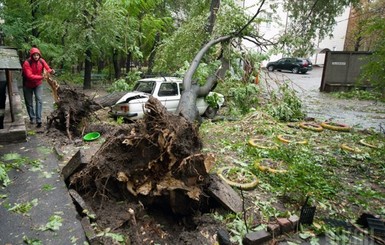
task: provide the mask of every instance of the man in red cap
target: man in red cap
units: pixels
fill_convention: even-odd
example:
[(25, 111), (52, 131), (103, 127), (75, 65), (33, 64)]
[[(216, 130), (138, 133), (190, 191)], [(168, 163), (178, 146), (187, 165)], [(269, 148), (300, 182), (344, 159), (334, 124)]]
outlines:
[[(49, 67), (45, 60), (41, 57), (41, 53), (39, 49), (35, 47), (30, 49), (30, 58), (24, 61), (22, 69), (23, 75), (23, 86), (24, 98), (28, 114), (30, 119), (30, 123), (32, 124), (36, 122), (39, 129), (42, 125), (42, 97), (43, 87), (42, 89), (43, 71), (49, 73), (54, 74), (54, 70)], [(35, 107), (34, 109), (33, 102), (33, 95), (35, 95)]]

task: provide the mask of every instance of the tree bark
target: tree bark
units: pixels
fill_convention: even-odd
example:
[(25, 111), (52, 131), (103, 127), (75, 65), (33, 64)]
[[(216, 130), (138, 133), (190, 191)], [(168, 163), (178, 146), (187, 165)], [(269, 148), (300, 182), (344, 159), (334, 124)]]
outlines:
[(217, 13), (219, 9), (220, 4), (220, 0), (212, 0), (211, 2), (210, 11), (210, 15), (207, 27), (207, 31), (210, 35), (212, 33), (216, 19)]
[(86, 50), (85, 65), (84, 76), (84, 80), (83, 89), (91, 89), (91, 78), (92, 66), (91, 57), (92, 53), (90, 49), (89, 48)]
[(131, 70), (131, 65), (132, 59), (131, 61), (132, 55), (132, 54), (130, 51), (126, 56), (126, 74), (128, 74)]
[[(190, 122), (192, 122), (197, 119), (197, 114), (199, 120), (199, 115), (197, 111), (196, 104), (196, 98), (205, 96), (214, 89), (217, 83), (218, 79), (223, 79), (227, 70), (229, 69), (229, 62), (226, 58), (221, 55), (220, 59), (222, 63), (216, 72), (216, 73), (211, 76), (207, 79), (205, 83), (201, 88), (197, 83), (191, 80), (193, 75), (197, 69), (205, 53), (213, 46), (219, 43), (226, 42), (233, 38), (238, 36), (242, 36), (242, 32), (250, 25), (259, 14), (266, 0), (262, 0), (259, 4), (259, 8), (253, 17), (241, 28), (236, 32), (225, 36), (219, 37), (210, 41), (205, 45), (201, 49), (197, 54), (191, 63), (189, 68), (185, 74), (183, 81), (184, 90), (177, 108), (176, 113), (183, 116)], [(216, 12), (220, 5), (220, 0), (212, 0), (211, 5), (211, 14), (209, 21), (208, 27), (215, 24), (215, 16)], [(208, 31), (213, 29), (208, 28)]]
[(116, 49), (114, 49), (113, 52), (113, 57), (114, 74), (115, 79), (118, 79), (120, 77), (121, 73), (119, 61), (118, 57), (119, 57), (118, 53)]
[(198, 96), (203, 96), (207, 95), (216, 84), (219, 74), (222, 78), (229, 66), (228, 62), (222, 57), (222, 66), (218, 70), (215, 75), (209, 77), (206, 82), (204, 86), (201, 87), (192, 81), (192, 77), (198, 67), (200, 62), (204, 55), (210, 48), (216, 44), (221, 42), (225, 42), (229, 40), (234, 36), (228, 35), (210, 41), (200, 50), (193, 60), (189, 68), (185, 74), (183, 81), (183, 85), (185, 89), (182, 95), (176, 111), (180, 115), (186, 118), (189, 122), (193, 122), (197, 119), (199, 119), (199, 114), (196, 107), (196, 100)]
[(148, 69), (147, 73), (150, 74), (152, 73), (152, 71), (154, 64), (155, 57), (156, 51), (156, 49), (160, 41), (160, 33), (158, 32), (155, 37), (154, 43), (152, 48), (150, 54), (148, 61)]
[(102, 73), (102, 72), (105, 67), (105, 63), (103, 58), (101, 57), (99, 57), (98, 60), (97, 65), (97, 69), (98, 73)]
[(229, 40), (234, 36), (231, 35), (226, 35), (228, 36), (223, 36), (216, 39), (212, 40), (209, 42), (204, 46), (202, 48), (197, 54), (193, 60), (183, 79), (183, 83), (185, 90), (186, 91), (191, 89), (191, 88), (192, 82), (191, 84), (193, 74), (194, 74), (198, 67), (200, 62), (204, 55), (209, 49), (210, 48), (216, 44), (221, 42), (225, 42)]
[[(35, 22), (37, 19), (37, 9), (36, 0), (30, 0), (31, 12), (33, 22)], [(33, 36), (37, 38), (39, 37), (39, 31), (36, 25), (32, 25), (32, 36)]]

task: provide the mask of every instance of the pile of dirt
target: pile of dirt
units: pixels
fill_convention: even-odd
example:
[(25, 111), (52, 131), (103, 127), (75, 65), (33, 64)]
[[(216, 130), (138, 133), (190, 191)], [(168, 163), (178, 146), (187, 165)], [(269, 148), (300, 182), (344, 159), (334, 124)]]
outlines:
[(78, 92), (70, 87), (58, 87), (57, 93), (59, 98), (56, 104), (56, 110), (54, 110), (48, 118), (48, 128), (53, 126), (58, 130), (66, 132), (69, 139), (72, 141), (73, 135), (78, 136), (80, 129), (86, 127), (90, 114), (99, 109), (101, 109), (101, 106), (83, 94)]
[(209, 172), (214, 163), (213, 155), (201, 153), (202, 143), (198, 135), (197, 126), (178, 116), (169, 113), (156, 98), (150, 98), (146, 105), (147, 112), (144, 119), (131, 124), (112, 126), (103, 122), (83, 124), (95, 110), (98, 105), (87, 97), (69, 89), (59, 90), (60, 101), (57, 108), (50, 117), (55, 126), (47, 131), (48, 135), (69, 144), (74, 140), (70, 137), (80, 135), (84, 132), (95, 131), (102, 132), (106, 139), (89, 163), (81, 169), (77, 169), (67, 180), (68, 187), (81, 195), (90, 211), (80, 210), (80, 215), (90, 220), (96, 230), (95, 234), (88, 237), (96, 244), (113, 244), (122, 239), (125, 244), (213, 244), (216, 240), (217, 233), (224, 225), (213, 218), (210, 212), (221, 207), (214, 199), (209, 197), (206, 190), (209, 180)]

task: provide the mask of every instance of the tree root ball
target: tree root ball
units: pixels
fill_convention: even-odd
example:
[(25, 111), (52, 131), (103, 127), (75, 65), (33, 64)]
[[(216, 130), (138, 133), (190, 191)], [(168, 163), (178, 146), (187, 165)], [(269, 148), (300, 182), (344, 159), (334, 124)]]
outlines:
[(203, 189), (209, 179), (208, 174), (215, 160), (212, 155), (201, 153), (202, 145), (196, 126), (188, 121), (183, 117), (168, 112), (165, 108), (156, 98), (151, 97), (145, 105), (146, 111), (144, 119), (136, 122), (127, 130), (117, 132), (106, 140), (85, 168), (71, 176), (69, 185), (83, 195), (96, 196), (109, 199), (122, 200), (138, 199), (143, 203), (149, 205), (155, 204), (167, 207), (175, 214), (187, 215), (202, 207), (202, 201), (205, 195)]
[(79, 92), (74, 89), (70, 87), (58, 87), (57, 94), (59, 99), (55, 106), (57, 107), (51, 114), (48, 118), (48, 129), (52, 126), (61, 131), (66, 132), (70, 140), (72, 140), (73, 135), (77, 136), (81, 134), (82, 130), (86, 127), (91, 113), (101, 108), (101, 106), (84, 94)]

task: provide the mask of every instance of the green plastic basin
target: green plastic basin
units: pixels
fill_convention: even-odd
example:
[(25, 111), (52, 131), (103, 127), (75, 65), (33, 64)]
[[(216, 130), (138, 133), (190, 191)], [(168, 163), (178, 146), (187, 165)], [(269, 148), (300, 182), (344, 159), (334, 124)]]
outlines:
[(92, 141), (98, 139), (100, 137), (100, 133), (98, 132), (91, 132), (89, 133), (85, 135), (84, 135), (83, 139), (86, 141)]

